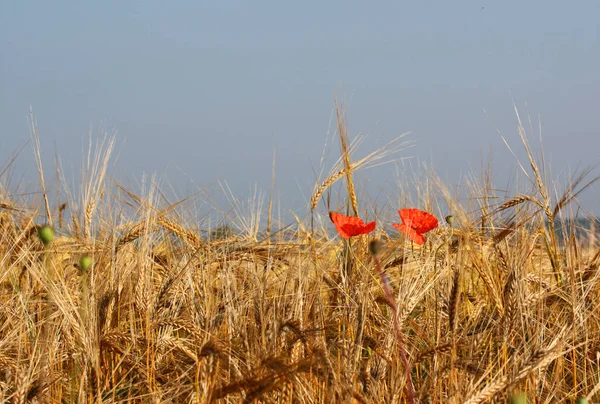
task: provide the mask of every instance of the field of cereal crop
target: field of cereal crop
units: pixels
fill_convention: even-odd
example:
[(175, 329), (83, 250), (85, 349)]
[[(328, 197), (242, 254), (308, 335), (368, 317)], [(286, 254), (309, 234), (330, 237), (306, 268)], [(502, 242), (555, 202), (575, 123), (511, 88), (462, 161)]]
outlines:
[[(595, 236), (598, 222), (576, 220), (577, 196), (596, 180), (587, 169), (556, 193), (546, 179), (546, 162), (538, 160), (520, 126), (521, 142), (530, 158), (521, 163), (529, 186), (510, 196), (495, 194), (485, 171), (469, 190), (469, 198), (460, 200), (434, 175), (423, 179), (425, 186), (404, 204), (373, 206), (356, 192), (353, 172), (384, 162), (402, 149), (401, 138), (365, 157), (355, 156), (340, 113), (338, 127), (341, 158), (326, 177), (316, 183), (304, 216), (284, 225), (274, 220), (271, 205), (245, 218), (246, 229), (210, 228), (191, 220), (189, 200), (167, 201), (158, 185), (151, 181), (140, 194), (105, 176), (114, 143), (110, 140), (96, 144), (78, 190), (62, 190), (67, 199), (55, 201), (56, 185), (48, 182), (54, 169), (39, 163), (41, 199), (35, 203), (19, 201), (0, 173), (0, 395), (5, 403), (117, 402), (416, 403), (450, 403), (519, 402), (546, 403), (594, 399), (600, 384), (599, 356), (600, 252)], [(343, 183), (344, 197), (336, 200), (328, 190)]]

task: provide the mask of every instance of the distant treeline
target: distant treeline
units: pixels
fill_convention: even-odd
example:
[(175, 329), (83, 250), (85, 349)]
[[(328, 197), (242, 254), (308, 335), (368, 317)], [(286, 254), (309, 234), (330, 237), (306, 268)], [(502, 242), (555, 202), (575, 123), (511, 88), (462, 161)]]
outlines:
[(555, 231), (556, 235), (560, 240), (568, 238), (574, 235), (577, 240), (584, 241), (588, 241), (591, 239), (596, 239), (600, 238), (600, 218), (596, 217), (592, 218), (580, 218), (569, 220), (555, 220)]

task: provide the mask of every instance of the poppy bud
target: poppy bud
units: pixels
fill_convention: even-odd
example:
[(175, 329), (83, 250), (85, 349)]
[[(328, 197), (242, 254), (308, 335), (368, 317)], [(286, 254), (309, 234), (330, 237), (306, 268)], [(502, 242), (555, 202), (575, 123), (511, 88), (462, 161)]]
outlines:
[(88, 255), (84, 255), (80, 258), (79, 263), (79, 269), (84, 273), (91, 267), (92, 263), (92, 258)]
[(369, 249), (372, 255), (377, 255), (378, 252), (381, 246), (381, 242), (378, 240), (374, 240), (369, 243)]
[(449, 215), (445, 217), (446, 222), (452, 227), (453, 227), (454, 223), (454, 219), (453, 215)]
[(38, 229), (38, 235), (43, 244), (46, 245), (50, 244), (54, 239), (55, 235), (54, 229), (50, 226), (43, 226)]
[(576, 404), (588, 404), (588, 399), (585, 397), (578, 397), (576, 401)]

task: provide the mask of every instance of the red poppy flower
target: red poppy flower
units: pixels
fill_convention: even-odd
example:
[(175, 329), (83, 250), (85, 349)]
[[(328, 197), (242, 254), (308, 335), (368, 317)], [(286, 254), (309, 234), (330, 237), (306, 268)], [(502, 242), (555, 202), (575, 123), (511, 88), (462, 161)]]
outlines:
[(334, 212), (329, 212), (329, 217), (334, 224), (339, 235), (343, 238), (347, 239), (359, 235), (370, 233), (375, 229), (376, 225), (375, 221), (365, 224), (362, 219), (358, 218), (359, 217), (346, 216), (342, 214)]
[(401, 224), (392, 224), (392, 226), (403, 232), (405, 234), (414, 242), (419, 245), (424, 244), (425, 240), (423, 234), (437, 227), (438, 225), (438, 221), (434, 216), (427, 212), (412, 208), (410, 209), (402, 209), (398, 211), (399, 214), (403, 223)]

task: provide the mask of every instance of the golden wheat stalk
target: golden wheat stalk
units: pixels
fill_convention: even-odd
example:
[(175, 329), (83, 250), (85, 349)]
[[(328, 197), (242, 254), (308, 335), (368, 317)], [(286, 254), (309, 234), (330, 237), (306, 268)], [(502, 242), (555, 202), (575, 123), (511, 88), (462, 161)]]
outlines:
[(104, 183), (110, 159), (115, 143), (115, 136), (110, 137), (106, 137), (97, 143), (92, 158), (92, 143), (91, 136), (88, 145), (87, 164), (84, 170), (83, 175), (87, 184), (84, 196), (85, 211), (84, 212), (84, 236), (87, 242), (90, 242), (92, 234), (91, 230), (92, 226), (93, 215), (99, 202), (104, 192)]
[(146, 220), (144, 220), (139, 222), (130, 228), (118, 241), (116, 245), (116, 249), (119, 250), (122, 246), (127, 244), (139, 238), (144, 232), (148, 228)]
[(47, 225), (53, 226), (53, 221), (47, 194), (46, 190), (46, 186), (44, 178), (44, 173), (41, 155), (41, 148), (39, 138), (37, 123), (32, 108), (30, 108), (30, 125), (31, 135), (33, 139), (35, 159), (41, 186), (44, 205), (46, 215)]
[(348, 142), (347, 123), (344, 115), (340, 108), (340, 107), (336, 100), (336, 112), (342, 155), (347, 183), (348, 194), (354, 214), (354, 216), (358, 216), (358, 205), (355, 188), (352, 176), (352, 167)]
[(194, 248), (198, 248), (203, 247), (204, 243), (200, 237), (195, 233), (191, 231), (187, 230), (179, 224), (164, 217), (161, 216), (157, 218), (158, 223), (165, 228), (179, 237), (187, 243)]
[[(410, 142), (400, 142), (408, 133), (404, 133), (361, 159), (350, 164), (350, 171), (354, 172), (360, 169), (365, 169), (374, 167), (394, 161), (393, 159), (386, 160), (387, 158), (412, 145)], [(346, 174), (347, 169), (342, 161), (338, 160), (334, 166), (331, 173), (320, 183), (316, 185), (310, 200), (310, 209), (314, 210), (325, 191)]]
[(345, 175), (346, 169), (343, 169), (327, 177), (316, 189), (311, 198), (310, 206), (311, 210), (314, 210), (323, 194), (327, 189), (337, 181)]
[(521, 204), (525, 202), (532, 202), (538, 205), (539, 206), (541, 206), (540, 202), (536, 199), (528, 195), (520, 195), (518, 196), (513, 198), (505, 202), (498, 207), (495, 211), (496, 212), (500, 212)]
[(558, 349), (558, 345), (562, 342), (563, 336), (566, 328), (561, 331), (549, 345), (545, 349), (534, 352), (526, 363), (523, 364), (514, 376), (506, 375), (508, 374), (498, 376), (482, 390), (467, 400), (464, 404), (478, 404), (488, 402), (494, 398), (497, 394), (518, 383), (534, 372), (543, 369), (556, 359), (566, 353)]

